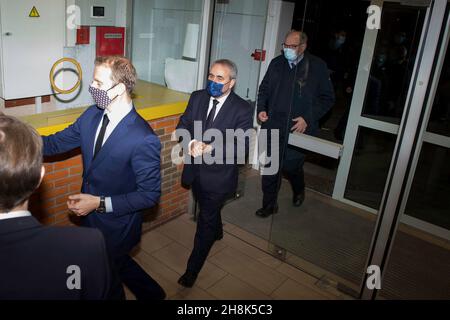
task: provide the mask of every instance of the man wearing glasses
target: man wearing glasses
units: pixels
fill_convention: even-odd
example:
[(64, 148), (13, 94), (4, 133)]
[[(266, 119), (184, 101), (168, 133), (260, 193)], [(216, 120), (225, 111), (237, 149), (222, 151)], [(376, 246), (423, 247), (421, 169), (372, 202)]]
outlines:
[(280, 136), (280, 141), (269, 141), (267, 150), (271, 150), (270, 143), (279, 143), (280, 151), (280, 169), (276, 175), (262, 175), (263, 207), (256, 211), (256, 215), (265, 218), (278, 211), (277, 198), (279, 189), (281, 185), (281, 174), (284, 174), (291, 184), (293, 191), (293, 204), (296, 208), (301, 206), (305, 197), (305, 188), (303, 167), (305, 156), (299, 148), (287, 144), (289, 133), (295, 132), (310, 135), (317, 135), (319, 128), (319, 121), (329, 110), (333, 106), (335, 98), (333, 88), (326, 63), (321, 59), (306, 52), (308, 37), (304, 32), (292, 30), (287, 35), (283, 44), (283, 54), (273, 59), (259, 89), (257, 105), (258, 118), (262, 125), (262, 129), (273, 130), (279, 130)]

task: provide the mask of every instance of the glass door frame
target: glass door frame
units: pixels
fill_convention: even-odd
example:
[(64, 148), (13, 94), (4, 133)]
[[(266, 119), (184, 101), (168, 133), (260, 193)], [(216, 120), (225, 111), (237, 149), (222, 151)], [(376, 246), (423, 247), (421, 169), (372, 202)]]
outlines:
[[(420, 132), (423, 127), (422, 110), (427, 98), (428, 89), (433, 80), (432, 73), (436, 53), (439, 53), (439, 40), (446, 12), (447, 0), (431, 0), (425, 18), (418, 52), (407, 98), (406, 105), (401, 123), (399, 127), (397, 140), (379, 212), (366, 267), (377, 266), (381, 273), (382, 278), (387, 266), (395, 237), (402, 215), (399, 204), (407, 201), (405, 187), (414, 172), (410, 166), (411, 161), (417, 156), (417, 145)], [(379, 290), (370, 288), (365, 284), (369, 276), (367, 273), (361, 287), (361, 299), (376, 299)], [(385, 1), (373, 1), (381, 4)], [(374, 46), (372, 46), (372, 56)]]
[(450, 49), (449, 45), (450, 41), (450, 14), (449, 14), (445, 23), (443, 38), (437, 53), (436, 68), (434, 72), (432, 82), (430, 86), (429, 97), (426, 105), (418, 139), (416, 150), (412, 160), (411, 167), (405, 191), (405, 195), (401, 204), (400, 212), (402, 215), (401, 222), (412, 225), (432, 234), (436, 235), (447, 240), (450, 240), (450, 231), (424, 221), (405, 214), (406, 208), (416, 171), (419, 161), (423, 145), (425, 143), (450, 149), (450, 137), (448, 137), (434, 133), (428, 131), (428, 127), (441, 75), (442, 69), (444, 65), (447, 53)]
[[(398, 149), (400, 141), (398, 136), (407, 119), (404, 116), (408, 108), (405, 108), (401, 125), (389, 123), (374, 119), (369, 118), (362, 115), (370, 73), (378, 36), (378, 29), (366, 29), (363, 46), (361, 54), (355, 86), (355, 91), (351, 106), (344, 144), (343, 154), (339, 166), (333, 193), (333, 199), (340, 201), (359, 208), (371, 213), (377, 215), (381, 209), (377, 210), (349, 199), (345, 198), (345, 192), (350, 170), (358, 132), (360, 127), (372, 129), (397, 136), (397, 144), (395, 149)], [(402, 215), (401, 221), (406, 224), (433, 234), (449, 239), (448, 232), (442, 228), (412, 217), (406, 215)], [(440, 145), (448, 145), (450, 139), (444, 139), (438, 135), (422, 131), (421, 144), (423, 139), (427, 142)], [(430, 36), (430, 32), (427, 31), (426, 24), (431, 13), (430, 10), (434, 3), (440, 4), (442, 1), (446, 3), (445, 0), (430, 1), (422, 32), (421, 39), (419, 46), (420, 49), (423, 45), (426, 38)], [(411, 78), (406, 105), (417, 89), (414, 85), (414, 76), (419, 76), (418, 71), (420, 60), (420, 54), (416, 58), (412, 79)], [(387, 2), (395, 2), (407, 4), (407, 1), (391, 0), (387, 1), (383, 0), (373, 0), (370, 5), (378, 5), (383, 11), (383, 4)], [(414, 170), (412, 170), (408, 179), (406, 194), (409, 194), (414, 174)], [(421, 148), (417, 148), (413, 165), (414, 169), (416, 168)], [(428, 119), (431, 112), (432, 98), (426, 107), (427, 117), (424, 121)], [(407, 198), (402, 204), (400, 214), (405, 211)], [(433, 25), (442, 23), (442, 20), (438, 21), (432, 20)], [(391, 165), (388, 176), (391, 176), (393, 168), (393, 162)], [(386, 194), (388, 185), (388, 179), (383, 193)], [(419, 81), (419, 86), (422, 87), (424, 81)], [(422, 72), (420, 76), (422, 78), (427, 75)], [(412, 4), (418, 4), (414, 0)], [(427, 1), (422, 1), (425, 5)], [(447, 36), (445, 41), (449, 41)], [(422, 130), (427, 130), (425, 126)]]

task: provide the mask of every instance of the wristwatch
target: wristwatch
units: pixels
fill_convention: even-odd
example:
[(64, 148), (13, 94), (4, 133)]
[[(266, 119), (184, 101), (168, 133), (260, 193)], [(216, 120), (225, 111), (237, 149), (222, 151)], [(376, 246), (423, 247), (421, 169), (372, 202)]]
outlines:
[(95, 211), (98, 213), (105, 213), (106, 211), (105, 198), (104, 196), (100, 196), (100, 202), (99, 206)]

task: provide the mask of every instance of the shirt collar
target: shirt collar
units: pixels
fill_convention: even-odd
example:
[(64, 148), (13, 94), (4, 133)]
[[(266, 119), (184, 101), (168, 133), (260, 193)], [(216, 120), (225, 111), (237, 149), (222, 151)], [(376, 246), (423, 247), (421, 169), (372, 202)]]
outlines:
[(17, 218), (23, 217), (27, 217), (31, 216), (31, 213), (28, 211), (13, 211), (15, 212), (1, 213), (0, 214), (0, 221), (3, 220)]
[(218, 98), (211, 97), (210, 99), (211, 103), (213, 100), (217, 100), (219, 101), (219, 105), (223, 105), (223, 104), (231, 93), (231, 90), (228, 94), (222, 97)]
[(106, 108), (104, 112), (108, 117), (109, 121), (115, 123), (119, 123), (133, 108), (133, 104), (131, 101), (131, 103), (125, 106), (121, 105), (117, 105), (110, 111)]
[(297, 63), (299, 63), (303, 60), (304, 56), (304, 52), (303, 54), (298, 56), (293, 62), (289, 62), (292, 67), (292, 65), (295, 66), (299, 64)]

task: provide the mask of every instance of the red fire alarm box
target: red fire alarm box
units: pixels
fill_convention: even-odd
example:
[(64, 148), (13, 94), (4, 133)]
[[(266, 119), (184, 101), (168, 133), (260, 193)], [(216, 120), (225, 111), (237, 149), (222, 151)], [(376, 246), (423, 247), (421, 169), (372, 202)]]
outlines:
[(125, 27), (97, 27), (96, 30), (96, 56), (118, 55), (122, 56), (124, 55), (125, 41)]
[(78, 45), (82, 45), (89, 44), (90, 42), (90, 27), (88, 26), (81, 26), (81, 27), (77, 29), (76, 38), (76, 44)]
[(259, 61), (265, 61), (266, 55), (266, 50), (260, 49), (255, 49), (255, 51), (251, 54), (251, 58), (252, 56), (254, 60)]

